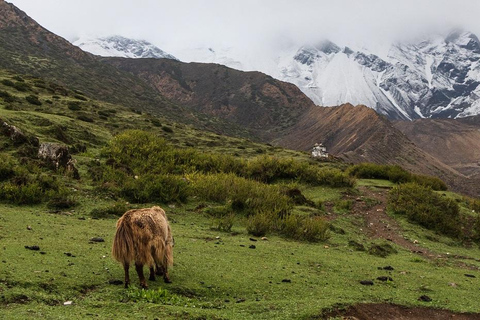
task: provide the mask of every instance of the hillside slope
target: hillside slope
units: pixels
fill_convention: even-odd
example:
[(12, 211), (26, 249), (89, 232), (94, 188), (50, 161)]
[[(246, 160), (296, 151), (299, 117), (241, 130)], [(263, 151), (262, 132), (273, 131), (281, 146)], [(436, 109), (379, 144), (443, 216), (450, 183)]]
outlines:
[(480, 170), (480, 116), (460, 119), (423, 119), (410, 122), (394, 122), (395, 127), (402, 131), (407, 137), (416, 142), (419, 147), (437, 158), (446, 164), (467, 175), (478, 174)]
[(181, 104), (201, 113), (225, 119), (244, 127), (252, 129), (264, 140), (273, 137), (271, 133), (288, 127), (295, 123), (299, 116), (309, 108), (315, 105), (294, 85), (276, 80), (259, 72), (245, 72), (239, 71), (215, 64), (185, 63), (171, 60), (145, 59), (138, 60), (113, 58), (106, 58), (101, 61), (115, 66), (121, 70), (129, 72), (144, 80), (164, 96), (177, 103)]
[(407, 136), (393, 126), (391, 122), (368, 107), (360, 105), (356, 106), (345, 104), (338, 107), (328, 108), (315, 107), (308, 110), (294, 126), (286, 131), (284, 136), (274, 141), (281, 146), (303, 150), (308, 150), (316, 143), (322, 142), (327, 148), (330, 153), (341, 156), (345, 161), (354, 163), (367, 162), (397, 164), (413, 172), (437, 176), (443, 179), (456, 190), (472, 194), (476, 193), (470, 187), (466, 187), (466, 177), (462, 174), (446, 165), (414, 144)]

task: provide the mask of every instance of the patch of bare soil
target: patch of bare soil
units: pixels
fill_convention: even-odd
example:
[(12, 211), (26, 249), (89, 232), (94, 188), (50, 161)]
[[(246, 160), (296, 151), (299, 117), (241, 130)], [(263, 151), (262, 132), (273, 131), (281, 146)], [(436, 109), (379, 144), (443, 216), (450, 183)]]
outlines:
[(447, 310), (418, 307), (408, 307), (390, 304), (361, 304), (345, 308), (347, 309), (341, 308), (323, 314), (317, 319), (323, 319), (338, 318), (346, 320), (423, 320), (427, 319), (444, 320), (476, 320), (480, 320), (480, 314), (468, 313), (455, 313)]

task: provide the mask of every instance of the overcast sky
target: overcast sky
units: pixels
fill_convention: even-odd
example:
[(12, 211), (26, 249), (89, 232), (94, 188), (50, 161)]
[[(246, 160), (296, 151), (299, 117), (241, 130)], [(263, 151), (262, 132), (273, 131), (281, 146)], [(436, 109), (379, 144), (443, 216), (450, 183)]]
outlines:
[(9, 0), (47, 29), (71, 41), (80, 36), (98, 35), (103, 36), (116, 34), (128, 37), (147, 40), (167, 51), (174, 51), (180, 47), (207, 45), (215, 47), (223, 45), (252, 47), (292, 41), (298, 43), (330, 39), (341, 46), (353, 42), (388, 41), (400, 36), (410, 36), (415, 33), (436, 31), (445, 32), (447, 28), (459, 27), (473, 32), (480, 36), (480, 0), (217, 0), (40, 0)]

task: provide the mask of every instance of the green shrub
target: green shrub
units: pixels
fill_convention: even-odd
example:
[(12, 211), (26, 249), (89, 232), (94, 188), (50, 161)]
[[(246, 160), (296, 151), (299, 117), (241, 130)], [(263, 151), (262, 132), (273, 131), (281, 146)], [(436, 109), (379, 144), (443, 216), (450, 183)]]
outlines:
[(372, 255), (385, 258), (386, 257), (392, 254), (395, 254), (399, 252), (394, 248), (394, 247), (387, 243), (383, 243), (385, 244), (372, 244), (368, 250), (368, 253)]
[(31, 89), (30, 87), (27, 83), (20, 81), (16, 82), (15, 82), (13, 87), (18, 91), (23, 92), (29, 91)]
[(74, 97), (75, 98), (82, 101), (87, 101), (89, 100), (85, 97), (81, 95), (77, 94), (75, 94)]
[(251, 216), (248, 218), (246, 228), (248, 233), (252, 235), (257, 237), (264, 236), (271, 231), (274, 224), (276, 218), (269, 212), (261, 212)]
[(235, 218), (235, 214), (231, 213), (226, 215), (225, 215), (222, 217), (216, 219), (216, 225), (215, 229), (221, 231), (226, 232), (230, 232), (233, 226)]
[(454, 237), (462, 237), (462, 231), (461, 227), (462, 223), (458, 204), (453, 200), (439, 195), (433, 192), (431, 188), (419, 185), (415, 183), (408, 183), (394, 187), (389, 194), (388, 205), (391, 210), (398, 214), (406, 215), (409, 221), (419, 224), (428, 229), (432, 229), (443, 234)]
[(185, 179), (177, 176), (169, 175), (146, 175), (136, 179), (130, 179), (126, 181), (122, 187), (120, 192), (123, 197), (131, 202), (138, 203), (156, 202), (167, 203), (173, 202), (182, 203), (186, 202), (190, 192), (190, 188)]
[(281, 192), (280, 187), (268, 185), (258, 182), (235, 176), (234, 174), (211, 174), (207, 175), (198, 175), (192, 176), (193, 184), (193, 192), (199, 199), (224, 203), (231, 201), (232, 209), (236, 212), (247, 216), (257, 214), (263, 212), (271, 212), (272, 214), (280, 217), (286, 215), (291, 211), (293, 204), (291, 200)]
[(81, 110), (81, 103), (77, 101), (69, 101), (67, 105), (68, 109), (73, 111), (77, 111)]
[(91, 123), (94, 122), (94, 119), (84, 114), (82, 114), (77, 116), (77, 119), (82, 121)]
[(7, 182), (0, 186), (0, 200), (19, 205), (30, 205), (37, 204), (41, 203), (44, 199), (44, 194), (40, 186), (36, 183), (31, 183), (22, 185), (18, 185)]
[(343, 199), (344, 200), (339, 200), (335, 202), (334, 209), (338, 212), (344, 213), (348, 213), (352, 210), (353, 206), (353, 200)]
[(116, 218), (122, 216), (125, 212), (129, 210), (131, 208), (124, 202), (120, 202), (120, 201), (111, 205), (100, 208), (96, 208), (91, 211), (90, 214), (92, 217), (98, 219), (103, 218), (114, 217)]
[(38, 97), (34, 95), (29, 95), (25, 97), (26, 101), (30, 103), (31, 104), (40, 106), (41, 104), (42, 106), (42, 102), (38, 99)]
[(358, 178), (369, 179), (381, 179), (388, 180), (394, 183), (400, 183), (415, 182), (420, 185), (426, 186), (438, 191), (443, 190), (447, 190), (447, 185), (439, 178), (430, 176), (414, 174), (409, 172), (397, 165), (381, 165), (370, 163), (363, 163), (352, 166), (347, 169), (347, 173)]
[(2, 82), (3, 85), (11, 87), (14, 87), (15, 83), (14, 85), (14, 82), (8, 79), (3, 79)]
[(15, 174), (14, 166), (16, 165), (14, 163), (9, 157), (3, 156), (0, 159), (0, 181), (8, 180), (8, 179), (12, 178)]
[(278, 222), (280, 226), (280, 233), (286, 237), (298, 240), (312, 242), (323, 241), (327, 240), (330, 236), (329, 228), (329, 223), (324, 219), (320, 217), (308, 217), (291, 214)]
[(47, 203), (47, 208), (56, 210), (67, 209), (77, 206), (77, 202), (71, 193), (64, 189), (60, 190), (62, 191), (56, 193), (52, 195), (50, 199)]
[(162, 126), (162, 130), (165, 132), (169, 133), (173, 133), (173, 129), (170, 127), (166, 126)]

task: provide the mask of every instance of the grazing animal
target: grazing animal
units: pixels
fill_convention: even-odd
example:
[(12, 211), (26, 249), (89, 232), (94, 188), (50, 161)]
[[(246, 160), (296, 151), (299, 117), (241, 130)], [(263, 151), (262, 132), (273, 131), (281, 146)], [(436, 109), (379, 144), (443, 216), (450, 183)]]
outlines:
[(164, 210), (157, 206), (151, 208), (137, 209), (126, 211), (116, 224), (117, 229), (113, 243), (112, 252), (113, 257), (123, 265), (125, 273), (125, 289), (130, 284), (129, 271), (130, 262), (135, 261), (135, 268), (140, 280), (140, 285), (144, 288), (148, 288), (143, 272), (143, 266), (148, 265), (150, 269), (150, 275), (149, 280), (155, 281), (155, 274), (162, 276), (166, 283), (170, 283), (171, 281), (168, 275), (168, 267), (173, 265), (173, 238), (169, 224)]

